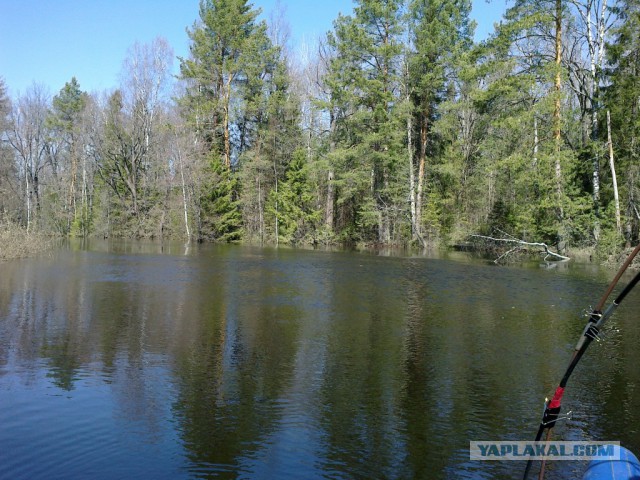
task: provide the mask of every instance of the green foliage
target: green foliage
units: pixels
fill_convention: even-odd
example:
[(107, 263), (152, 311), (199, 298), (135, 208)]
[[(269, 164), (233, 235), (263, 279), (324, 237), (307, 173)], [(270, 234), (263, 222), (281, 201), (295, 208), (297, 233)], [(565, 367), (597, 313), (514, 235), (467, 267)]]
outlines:
[(201, 233), (202, 237), (219, 242), (236, 242), (242, 239), (243, 232), (242, 227), (242, 217), (238, 199), (238, 181), (234, 172), (227, 168), (220, 157), (212, 156), (210, 163), (210, 176), (205, 188), (207, 192), (202, 200), (203, 222)]
[[(230, 167), (232, 160), (231, 155), (238, 156), (242, 148), (250, 142), (245, 136), (250, 135), (251, 125), (256, 119), (264, 78), (278, 51), (272, 47), (266, 33), (266, 23), (256, 21), (260, 10), (254, 10), (247, 0), (200, 0), (200, 21), (187, 31), (191, 40), (190, 58), (181, 58), (181, 77), (186, 83), (186, 93), (180, 100), (184, 114), (211, 152), (216, 152), (225, 156), (225, 163)], [(231, 145), (231, 127), (234, 121), (240, 131), (240, 139), (235, 145)], [(237, 118), (232, 118), (234, 103), (245, 104)]]
[(92, 230), (92, 216), (87, 205), (82, 205), (79, 211), (77, 211), (74, 217), (69, 234), (70, 236), (75, 237), (86, 237), (88, 233)]
[(616, 169), (619, 176), (620, 196), (624, 203), (621, 206), (623, 215), (626, 215), (625, 239), (628, 244), (640, 236), (640, 179), (637, 172), (640, 161), (640, 107), (637, 102), (640, 97), (640, 38), (638, 34), (640, 30), (640, 2), (636, 0), (624, 0), (617, 3), (614, 10), (622, 21), (614, 32), (614, 41), (606, 46), (610, 68), (608, 72), (610, 83), (605, 90), (605, 103), (611, 114), (611, 126), (615, 153)]
[(339, 228), (347, 231), (350, 242), (360, 238), (367, 242), (391, 243), (398, 229), (395, 196), (399, 189), (395, 183), (398, 178), (399, 165), (405, 153), (402, 142), (402, 125), (396, 113), (397, 89), (402, 73), (399, 69), (398, 58), (402, 51), (400, 36), (402, 32), (400, 1), (363, 0), (357, 3), (353, 17), (341, 15), (335, 22), (335, 30), (328, 38), (329, 45), (336, 53), (329, 66), (329, 71), (325, 80), (331, 93), (331, 102), (337, 112), (336, 127), (333, 132), (332, 142), (335, 146), (331, 153), (337, 170), (335, 183), (338, 188)]
[[(287, 47), (272, 44), (266, 26), (248, 0), (200, 0), (200, 19), (189, 29), (190, 57), (180, 59), (181, 97), (171, 106), (159, 105), (152, 113), (135, 90), (114, 90), (105, 103), (82, 92), (75, 77), (38, 113), (18, 110), (14, 120), (44, 128), (30, 150), (44, 153), (36, 161), (20, 154), (9, 115), (11, 103), (0, 80), (0, 148), (0, 212), (14, 219), (25, 219), (27, 208), (37, 212), (37, 225), (68, 235), (102, 234), (136, 236), (183, 235), (189, 228), (198, 239), (289, 243), (412, 244), (458, 241), (470, 233), (502, 231), (529, 241), (568, 242), (570, 246), (595, 247), (605, 257), (624, 242), (636, 242), (640, 232), (640, 110), (636, 99), (640, 98), (640, 0), (621, 0), (611, 10), (619, 21), (607, 49), (608, 69), (595, 75), (598, 84), (589, 92), (586, 50), (564, 48), (561, 66), (554, 61), (556, 0), (515, 0), (491, 39), (474, 45), (470, 0), (357, 0), (352, 16), (339, 15), (321, 48), (321, 59), (303, 72), (286, 57)], [(622, 212), (622, 234), (614, 219), (613, 180), (604, 139), (605, 107), (611, 114), (613, 146)], [(563, 46), (578, 45), (584, 34), (576, 4), (562, 1)], [(593, 172), (600, 166), (600, 198), (596, 199)], [(593, 130), (590, 123), (596, 114), (601, 126)], [(561, 73), (562, 88), (556, 89), (556, 74)]]
[(305, 242), (310, 244), (315, 238), (315, 231), (321, 218), (321, 213), (314, 205), (314, 195), (308, 180), (308, 166), (305, 161), (306, 153), (300, 149), (293, 153), (293, 158), (288, 166), (285, 177), (285, 181), (278, 183), (278, 189), (270, 192), (267, 212), (277, 219), (279, 240), (280, 241), (294, 245)]
[(487, 227), (488, 227), (488, 233), (494, 234), (494, 232), (512, 232), (517, 231), (516, 226), (516, 219), (512, 207), (506, 204), (502, 198), (499, 198), (494, 204), (492, 209), (489, 215)]
[(60, 91), (58, 95), (54, 96), (52, 103), (53, 111), (48, 120), (54, 128), (59, 129), (66, 133), (72, 132), (77, 127), (79, 120), (79, 116), (85, 107), (87, 100), (87, 94), (80, 89), (80, 85), (74, 76), (70, 82), (66, 82), (64, 86)]
[(90, 231), (83, 229), (81, 234), (77, 229), (72, 233), (72, 226), (79, 214), (79, 209), (84, 209), (85, 216), (89, 214), (86, 198), (82, 198), (80, 183), (79, 166), (85, 153), (82, 146), (82, 116), (87, 106), (88, 100), (88, 95), (82, 91), (77, 80), (74, 76), (70, 82), (66, 82), (64, 86), (57, 95), (53, 97), (51, 109), (46, 120), (50, 133), (51, 152), (55, 151), (57, 165), (63, 166), (64, 173), (67, 178), (67, 186), (56, 185), (57, 191), (50, 192), (49, 196), (52, 212), (51, 219), (55, 225), (55, 230), (62, 234), (81, 235), (86, 236)]

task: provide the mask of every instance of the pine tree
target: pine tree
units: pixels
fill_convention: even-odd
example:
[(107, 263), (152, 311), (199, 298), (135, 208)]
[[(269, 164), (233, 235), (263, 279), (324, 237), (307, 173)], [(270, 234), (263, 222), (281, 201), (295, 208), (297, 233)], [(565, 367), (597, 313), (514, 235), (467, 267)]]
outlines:
[[(569, 92), (565, 85), (566, 73), (564, 60), (563, 40), (570, 17), (564, 5), (553, 0), (541, 2), (518, 0), (506, 13), (505, 20), (487, 46), (486, 58), (488, 83), (483, 104), (497, 116), (485, 145), (491, 148), (490, 156), (496, 160), (490, 171), (499, 180), (492, 190), (497, 196), (490, 201), (492, 206), (499, 195), (506, 196), (505, 202), (514, 213), (521, 236), (533, 237), (549, 243), (556, 243), (561, 251), (568, 242), (585, 242), (590, 236), (589, 225), (593, 225), (592, 207), (587, 206), (589, 195), (577, 181), (578, 164), (575, 151), (572, 147), (570, 123), (572, 116)], [(494, 108), (502, 104), (502, 112)]]
[[(81, 90), (77, 80), (74, 76), (70, 82), (66, 82), (58, 95), (54, 96), (52, 103), (52, 112), (48, 119), (49, 123), (55, 134), (61, 141), (61, 154), (64, 158), (59, 160), (68, 175), (66, 191), (62, 196), (65, 200), (63, 208), (67, 213), (63, 232), (84, 236), (88, 235), (90, 218), (87, 196), (86, 173), (86, 166), (83, 160), (83, 150), (80, 137), (81, 133), (81, 115), (87, 103), (87, 94)], [(79, 180), (81, 184), (78, 189)]]
[(400, 40), (402, 32), (400, 1), (363, 0), (358, 2), (353, 17), (341, 16), (334, 22), (334, 31), (328, 35), (329, 46), (336, 52), (330, 63), (325, 81), (331, 93), (331, 102), (337, 111), (336, 125), (332, 133), (332, 141), (336, 146), (333, 154), (338, 168), (335, 183), (339, 190), (343, 233), (345, 240), (358, 240), (388, 244), (399, 232), (399, 223), (405, 218), (397, 186), (400, 178), (407, 178), (400, 170), (400, 161), (403, 155), (403, 126), (394, 111), (399, 103), (401, 75), (399, 59), (402, 51)]
[(266, 33), (266, 23), (256, 21), (260, 11), (254, 10), (247, 0), (200, 0), (200, 20), (188, 33), (191, 40), (190, 58), (181, 60), (181, 78), (185, 81), (186, 93), (180, 101), (185, 116), (195, 130), (202, 144), (203, 157), (211, 164), (211, 178), (207, 183), (212, 191), (205, 191), (201, 200), (203, 213), (213, 217), (203, 219), (200, 235), (224, 241), (237, 241), (241, 235), (240, 187), (236, 170), (240, 168), (239, 161), (256, 142), (261, 118), (266, 79), (270, 77), (277, 51), (272, 45)]
[(209, 150), (221, 156), (226, 168), (231, 168), (234, 155), (241, 153), (234, 149), (231, 130), (238, 121), (232, 114), (232, 104), (249, 100), (259, 87), (255, 82), (259, 80), (273, 54), (272, 48), (266, 33), (266, 24), (255, 22), (260, 10), (253, 10), (247, 0), (200, 0), (200, 20), (188, 33), (191, 40), (190, 59), (181, 58), (181, 77), (186, 83), (186, 94), (181, 100), (186, 115)]
[(408, 78), (411, 109), (415, 131), (410, 133), (416, 140), (416, 151), (414, 157), (417, 165), (412, 164), (413, 174), (416, 179), (416, 187), (412, 200), (415, 205), (414, 233), (419, 239), (422, 235), (422, 213), (424, 192), (436, 187), (425, 183), (429, 178), (434, 182), (438, 181), (442, 186), (444, 178), (437, 179), (438, 168), (443, 175), (443, 169), (438, 167), (440, 153), (445, 143), (461, 137), (450, 124), (452, 137), (445, 140), (437, 132), (435, 124), (441, 117), (443, 103), (448, 100), (458, 101), (461, 93), (455, 83), (461, 67), (459, 63), (472, 44), (473, 25), (469, 19), (472, 3), (468, 0), (438, 0), (434, 1), (412, 0), (409, 5), (409, 36), (412, 48), (408, 58)]

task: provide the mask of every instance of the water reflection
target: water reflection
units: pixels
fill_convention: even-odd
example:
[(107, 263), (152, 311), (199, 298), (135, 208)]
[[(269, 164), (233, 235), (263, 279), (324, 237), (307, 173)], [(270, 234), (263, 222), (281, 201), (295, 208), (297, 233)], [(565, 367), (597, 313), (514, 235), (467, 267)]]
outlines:
[[(146, 478), (453, 478), (512, 478), (523, 470), (519, 463), (469, 462), (469, 440), (524, 440), (534, 435), (543, 399), (559, 379), (585, 319), (578, 317), (586, 302), (597, 296), (608, 278), (577, 266), (564, 270), (501, 268), (479, 263), (418, 258), (398, 258), (336, 252), (293, 251), (204, 245), (185, 251), (182, 245), (94, 242), (88, 245), (72, 245), (53, 258), (2, 264), (0, 280), (0, 390), (4, 407), (0, 412), (0, 478), (135, 477)], [(558, 438), (615, 440), (640, 451), (640, 375), (633, 338), (640, 336), (637, 314), (640, 301), (635, 294), (618, 312), (614, 328), (604, 346), (594, 346), (574, 375), (566, 409), (579, 410), (575, 418), (557, 431)], [(551, 465), (548, 478), (580, 478), (581, 464)]]

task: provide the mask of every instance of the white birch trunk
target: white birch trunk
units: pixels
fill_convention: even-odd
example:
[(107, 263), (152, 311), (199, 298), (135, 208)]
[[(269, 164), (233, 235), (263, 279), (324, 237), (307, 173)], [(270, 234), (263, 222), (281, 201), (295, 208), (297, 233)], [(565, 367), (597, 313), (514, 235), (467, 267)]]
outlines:
[(533, 169), (537, 168), (538, 160), (539, 143), (538, 126), (537, 117), (534, 117), (534, 140), (533, 161)]
[(415, 180), (413, 151), (412, 134), (412, 115), (409, 113), (407, 117), (407, 137), (409, 168), (410, 208), (412, 232), (412, 236), (414, 241), (417, 239), (416, 218), (416, 203)]
[(259, 227), (261, 246), (264, 242), (264, 217), (262, 201), (262, 194), (260, 178), (258, 175), (256, 178), (258, 193), (258, 200), (259, 222)]
[(26, 197), (27, 219), (27, 234), (30, 230), (31, 216), (31, 199), (28, 169), (25, 164), (25, 193)]
[(188, 207), (186, 189), (186, 185), (184, 175), (184, 170), (182, 158), (181, 154), (179, 154), (180, 162), (180, 169), (182, 189), (183, 203), (184, 218), (185, 228), (186, 234), (189, 241), (191, 240), (191, 234), (189, 226), (188, 217)]
[(617, 178), (615, 169), (613, 147), (612, 143), (611, 128), (610, 112), (607, 110), (607, 133), (608, 141), (609, 161), (612, 178), (614, 196), (615, 210), (616, 225), (618, 233), (622, 234), (621, 217), (620, 209), (619, 194), (617, 182)]

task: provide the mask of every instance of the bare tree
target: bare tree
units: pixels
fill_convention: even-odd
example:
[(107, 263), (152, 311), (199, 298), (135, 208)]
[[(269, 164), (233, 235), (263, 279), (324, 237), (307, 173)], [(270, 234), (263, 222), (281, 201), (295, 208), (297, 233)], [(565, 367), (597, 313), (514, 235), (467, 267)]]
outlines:
[(173, 51), (165, 39), (158, 37), (149, 44), (143, 44), (135, 43), (129, 50), (128, 55), (123, 64), (122, 81), (122, 90), (125, 102), (133, 121), (134, 128), (139, 129), (143, 139), (146, 149), (150, 148), (152, 129), (157, 118), (159, 109), (167, 96), (173, 59)]
[(103, 117), (104, 138), (100, 142), (99, 174), (126, 206), (129, 203), (130, 212), (140, 225), (142, 220), (142, 202), (148, 172), (152, 171), (159, 149), (156, 140), (164, 101), (167, 91), (173, 53), (165, 40), (159, 38), (147, 45), (134, 44), (123, 64), (122, 87), (110, 96)]
[(33, 84), (24, 95), (20, 96), (11, 110), (10, 118), (11, 122), (7, 137), (8, 142), (15, 152), (18, 169), (23, 182), (23, 190), (24, 206), (26, 214), (25, 223), (29, 230), (40, 209), (41, 184), (47, 165), (47, 160), (51, 160), (51, 156), (48, 150), (48, 138), (46, 126), (46, 120), (49, 109), (49, 97), (43, 86)]

